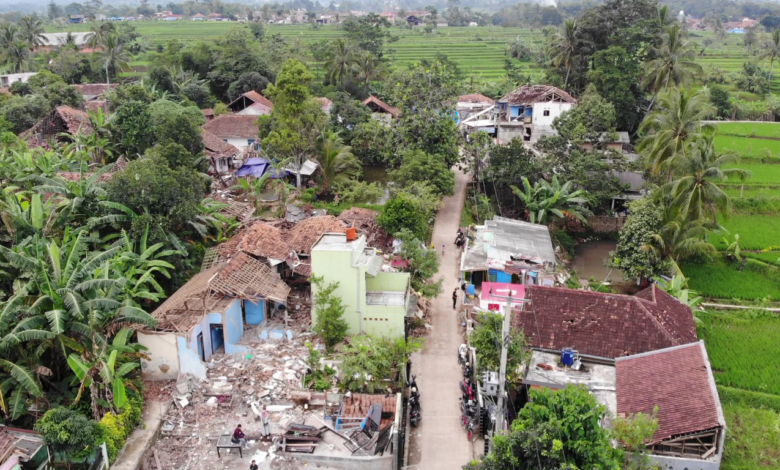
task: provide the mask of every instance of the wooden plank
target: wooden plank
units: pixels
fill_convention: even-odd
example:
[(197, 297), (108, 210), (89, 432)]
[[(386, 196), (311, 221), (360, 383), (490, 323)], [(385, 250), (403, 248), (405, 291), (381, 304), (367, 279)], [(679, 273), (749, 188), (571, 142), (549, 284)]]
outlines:
[(160, 462), (159, 456), (156, 447), (153, 452), (154, 454), (155, 462), (157, 466), (158, 470), (163, 470), (163, 468)]

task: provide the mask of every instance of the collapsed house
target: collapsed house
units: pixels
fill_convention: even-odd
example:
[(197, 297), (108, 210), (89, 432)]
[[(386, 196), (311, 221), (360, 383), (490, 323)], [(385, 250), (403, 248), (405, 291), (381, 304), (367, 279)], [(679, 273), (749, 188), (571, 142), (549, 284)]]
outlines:
[(206, 374), (205, 362), (213, 355), (219, 353), (230, 354), (245, 351), (245, 347), (238, 344), (244, 333), (245, 325), (259, 325), (270, 314), (286, 304), (290, 288), (266, 264), (240, 252), (227, 262), (219, 262), (195, 275), (181, 288), (172, 295), (151, 314), (157, 321), (155, 328), (146, 328), (138, 331), (138, 343), (148, 348), (147, 357), (141, 360), (144, 378), (154, 380), (175, 379), (181, 374), (190, 374), (196, 377), (205, 378)]
[(59, 106), (50, 112), (40, 120), (31, 128), (19, 135), (22, 140), (26, 141), (29, 146), (34, 147), (44, 146), (53, 141), (63, 142), (76, 135), (86, 135), (92, 133), (92, 128), (89, 116), (86, 112), (66, 106)]
[(231, 172), (231, 170), (238, 167), (241, 157), (241, 153), (238, 148), (208, 131), (204, 129), (202, 132), (202, 138), (204, 146), (204, 151), (209, 162), (208, 174), (213, 175), (219, 175), (223, 177)]
[[(51, 457), (47, 446), (43, 438), (32, 431), (16, 428), (8, 427), (4, 425), (0, 427), (0, 469), (5, 470), (40, 470), (47, 467)], [(104, 468), (99, 466), (92, 467), (93, 468)]]
[(258, 127), (256, 123), (257, 115), (251, 115), (225, 114), (216, 117), (203, 125), (202, 130), (207, 132), (231, 145), (236, 148), (241, 152), (241, 159), (246, 159), (255, 156), (259, 146)]
[(547, 226), (496, 216), (491, 220), (485, 221), (484, 225), (476, 226), (470, 234), (473, 238), (461, 255), (460, 270), (463, 279), (476, 286), (486, 281), (491, 282), (545, 285), (554, 285), (553, 272), (556, 265), (556, 258), (549, 231)]
[(233, 113), (240, 115), (247, 115), (256, 116), (269, 114), (273, 108), (273, 103), (258, 92), (252, 90), (242, 94), (230, 103), (228, 105), (228, 109)]
[(362, 103), (372, 111), (372, 118), (389, 125), (392, 121), (400, 116), (400, 109), (389, 105), (373, 95), (365, 99)]

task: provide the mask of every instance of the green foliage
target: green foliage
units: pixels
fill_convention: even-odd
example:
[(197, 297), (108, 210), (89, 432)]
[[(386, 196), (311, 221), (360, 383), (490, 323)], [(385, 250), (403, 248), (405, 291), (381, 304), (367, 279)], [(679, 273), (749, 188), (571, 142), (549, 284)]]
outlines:
[(386, 42), (393, 42), (397, 40), (397, 37), (391, 35), (389, 29), (391, 25), (387, 19), (373, 12), (366, 15), (358, 17), (350, 16), (343, 22), (342, 27), (346, 37), (350, 42), (354, 43), (361, 49), (369, 52), (381, 59), (383, 56), (383, 49)]
[(590, 142), (596, 144), (600, 142), (613, 140), (616, 123), (616, 116), (615, 107), (601, 96), (593, 85), (589, 85), (576, 107), (564, 113), (555, 119), (553, 126), (563, 138), (575, 144)]
[(717, 117), (726, 119), (730, 118), (733, 106), (731, 100), (732, 99), (730, 94), (724, 87), (715, 85), (710, 87), (710, 102), (715, 109)]
[(402, 387), (405, 377), (404, 370), (410, 354), (419, 351), (422, 346), (421, 340), (414, 338), (405, 339), (399, 338), (374, 337), (367, 335), (357, 335), (349, 338), (348, 342), (342, 347), (340, 357), (343, 361), (341, 369), (341, 384), (344, 389), (355, 391), (366, 391), (370, 393), (380, 393), (389, 387), (398, 390)]
[(317, 318), (313, 326), (313, 331), (322, 337), (328, 351), (332, 351), (334, 346), (343, 341), (349, 328), (348, 323), (342, 318), (345, 310), (342, 299), (333, 293), (338, 288), (339, 282), (330, 283), (326, 286), (322, 277), (311, 276), (310, 281), (316, 288), (313, 305)]
[(305, 386), (318, 391), (328, 391), (331, 387), (331, 381), (335, 374), (335, 370), (327, 366), (323, 367), (320, 363), (321, 356), (318, 350), (312, 347), (311, 343), (305, 343), (309, 351), (309, 356), (307, 360), (307, 364), (311, 372), (309, 376), (306, 379)]
[(744, 62), (742, 71), (736, 78), (735, 83), (739, 89), (751, 92), (759, 95), (763, 95), (769, 91), (769, 85), (766, 72), (758, 65), (752, 62)]
[(406, 194), (399, 194), (391, 199), (383, 206), (382, 211), (377, 220), (379, 226), (389, 233), (397, 233), (403, 230), (408, 230), (416, 237), (420, 239), (427, 239), (428, 225), (424, 213), (420, 212), (420, 207), (417, 201), (412, 197)]
[(195, 157), (183, 146), (172, 141), (165, 141), (164, 143), (158, 144), (146, 150), (143, 158), (158, 159), (167, 162), (168, 166), (173, 169), (184, 168), (194, 168)]
[(593, 469), (620, 470), (623, 459), (621, 452), (611, 446), (609, 431), (600, 427), (599, 420), (607, 414), (605, 407), (597, 403), (584, 386), (568, 386), (563, 389), (535, 388), (530, 390), (530, 402), (518, 412), (518, 418), (512, 423), (510, 434), (493, 437), (491, 452), (480, 462), (474, 462), (462, 468), (469, 470), (504, 470), (510, 468), (523, 468), (529, 470), (540, 470), (553, 468), (568, 469)]
[(724, 457), (721, 467), (725, 470), (751, 470), (765, 468), (776, 468), (780, 463), (780, 457), (777, 453), (777, 449), (780, 448), (780, 428), (776, 425), (780, 417), (780, 413), (774, 410), (758, 408), (753, 408), (727, 404), (723, 408), (727, 429), (726, 444), (724, 452)]
[(11, 131), (17, 134), (30, 128), (51, 109), (50, 105), (46, 99), (40, 95), (33, 95), (28, 97), (14, 96), (7, 100), (0, 108), (0, 116), (13, 125)]
[(370, 119), (365, 122), (357, 124), (351, 134), (352, 139), (351, 144), (354, 155), (359, 159), (362, 164), (366, 165), (389, 164), (395, 157), (395, 146), (394, 142), (395, 138), (393, 131), (390, 127), (375, 119)]
[(651, 241), (652, 235), (658, 231), (662, 223), (662, 211), (651, 198), (644, 198), (629, 204), (630, 213), (624, 226), (620, 231), (616, 250), (610, 254), (609, 267), (617, 268), (622, 270), (627, 280), (641, 278), (648, 278), (660, 274), (662, 270), (661, 261), (654, 252), (642, 249)]
[(94, 449), (96, 438), (100, 432), (95, 421), (91, 420), (76, 410), (62, 407), (58, 407), (47, 411), (35, 424), (34, 430), (43, 437), (46, 443), (56, 455), (66, 458), (76, 458), (87, 455)]
[(109, 463), (114, 463), (119, 453), (123, 448), (129, 436), (141, 421), (144, 402), (140, 394), (136, 394), (121, 409), (119, 415), (112, 412), (107, 412), (97, 424), (100, 438), (98, 444), (105, 442), (108, 453)]
[[(470, 334), (468, 340), (470, 346), (476, 348), (478, 372), (489, 371), (495, 371), (499, 370), (500, 359), (503, 316), (495, 313), (478, 314), (478, 324)], [(522, 330), (512, 328), (509, 334), (512, 340), (508, 347), (507, 376), (508, 381), (513, 382), (517, 377), (520, 366), (530, 360), (530, 355), (525, 337)]]
[(586, 224), (585, 216), (591, 213), (587, 207), (586, 192), (582, 190), (572, 190), (573, 185), (571, 181), (561, 183), (555, 174), (550, 183), (545, 180), (537, 181), (532, 187), (527, 178), (523, 177), (523, 190), (511, 185), (514, 194), (524, 203), (526, 219), (532, 223), (547, 224), (556, 221), (562, 222), (568, 217), (574, 218)]
[(776, 374), (773, 358), (779, 353), (776, 337), (780, 329), (780, 320), (772, 313), (760, 311), (738, 311), (733, 313), (709, 312), (698, 314), (703, 323), (698, 329), (699, 337), (704, 340), (708, 355), (713, 369), (716, 383), (720, 385), (776, 395), (780, 395), (780, 385), (775, 378)]
[(147, 149), (153, 145), (154, 137), (154, 132), (151, 115), (149, 112), (147, 103), (133, 100), (125, 102), (117, 108), (115, 113), (112, 118), (111, 126), (117, 138), (121, 149), (131, 158), (144, 153)]
[(773, 394), (758, 392), (718, 385), (717, 388), (720, 401), (723, 406), (740, 406), (744, 407), (765, 409), (780, 412), (780, 396)]
[[(362, 181), (348, 180), (342, 183), (336, 184), (334, 192), (339, 195), (340, 202), (345, 204), (362, 203), (369, 203), (377, 201), (384, 195), (384, 190), (375, 182), (369, 183)], [(311, 202), (313, 202), (313, 195)]]
[(454, 174), (445, 163), (442, 158), (437, 155), (430, 155), (418, 150), (408, 150), (402, 153), (400, 167), (389, 172), (389, 176), (394, 182), (404, 188), (414, 182), (426, 182), (434, 187), (438, 194), (448, 196), (454, 193), (455, 179)]
[(719, 257), (705, 264), (691, 263), (682, 263), (681, 268), (688, 278), (690, 287), (701, 293), (705, 298), (756, 300), (771, 298), (780, 301), (780, 273), (777, 268), (772, 268), (762, 263), (759, 269), (752, 269), (748, 265), (755, 261), (751, 259), (746, 260), (746, 265), (743, 269), (740, 262), (729, 263)]
[(624, 453), (625, 462), (624, 460), (623, 468), (627, 470), (640, 470), (657, 469), (660, 467), (651, 461), (647, 452), (646, 443), (650, 441), (658, 427), (658, 408), (656, 405), (651, 416), (643, 413), (638, 413), (627, 417), (618, 416), (612, 419), (612, 438), (616, 440), (627, 452)]
[(702, 299), (698, 292), (687, 288), (687, 282), (683, 275), (675, 274), (670, 281), (657, 277), (653, 279), (659, 288), (674, 297), (683, 304), (693, 309), (702, 303)]
[(433, 298), (437, 297), (441, 292), (443, 281), (443, 277), (436, 282), (432, 282), (432, 278), (439, 270), (439, 261), (435, 250), (427, 249), (422, 241), (416, 237), (409, 229), (404, 229), (394, 235), (395, 239), (401, 241), (402, 245), (399, 256), (408, 263), (402, 270), (411, 273), (411, 284), (413, 289), (424, 297)]

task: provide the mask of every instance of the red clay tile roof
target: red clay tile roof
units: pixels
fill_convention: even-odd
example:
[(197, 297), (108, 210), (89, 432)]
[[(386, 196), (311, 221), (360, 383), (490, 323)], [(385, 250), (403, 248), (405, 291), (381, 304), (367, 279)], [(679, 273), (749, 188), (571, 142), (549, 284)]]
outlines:
[(243, 109), (252, 109), (257, 111), (259, 115), (266, 115), (271, 113), (272, 109), (272, 107), (270, 107), (262, 103), (254, 103), (249, 106)]
[(204, 117), (214, 116), (214, 110), (211, 108), (207, 108), (202, 110), (202, 115), (203, 113)]
[(343, 222), (330, 215), (311, 217), (300, 221), (286, 233), (286, 239), (292, 249), (299, 253), (310, 253), (313, 246), (323, 233), (346, 233), (346, 227)]
[(203, 125), (202, 129), (211, 133), (217, 137), (222, 139), (226, 138), (257, 139), (259, 129), (256, 123), (258, 116), (225, 114), (216, 117), (212, 120)]
[(469, 103), (493, 103), (495, 100), (484, 95), (477, 93), (462, 95), (458, 97), (458, 102)]
[(342, 212), (337, 218), (337, 219), (356, 226), (365, 221), (376, 220), (380, 212), (359, 207), (353, 207)]
[(583, 354), (612, 358), (641, 353), (693, 342), (697, 339), (691, 310), (664, 292), (652, 286), (636, 296), (617, 295), (560, 288), (529, 286), (528, 293), (531, 303), (517, 314), (516, 325), (522, 329), (532, 346), (557, 350), (566, 347), (572, 347)]
[(363, 104), (375, 111), (383, 111), (390, 114), (396, 118), (399, 116), (400, 112), (399, 108), (390, 106), (374, 96), (370, 96), (362, 102)]
[(257, 104), (258, 103), (269, 109), (273, 109), (273, 103), (265, 97), (259, 93), (253, 90), (251, 90), (241, 95), (230, 103), (228, 107), (232, 109), (232, 105), (237, 101), (243, 98), (245, 98)]
[(617, 413), (626, 416), (638, 413), (652, 414), (654, 406), (658, 406), (658, 427), (653, 436), (653, 444), (679, 435), (713, 429), (721, 425), (717, 407), (718, 397), (711, 374), (703, 341), (616, 360), (616, 379)]
[(397, 402), (397, 398), (395, 394), (386, 395), (364, 394), (354, 393), (349, 397), (343, 397), (339, 416), (342, 418), (366, 418), (371, 405), (382, 404), (382, 413), (392, 413), (392, 417), (381, 419), (380, 426), (380, 430), (394, 422)]
[(287, 240), (281, 230), (263, 222), (256, 222), (238, 234), (233, 238), (240, 237), (240, 241), (236, 247), (237, 251), (242, 251), (256, 256), (281, 260), (285, 260), (290, 252), (290, 247)]
[(107, 90), (116, 88), (118, 84), (110, 84), (110, 85), (99, 83), (95, 83), (91, 84), (83, 84), (71, 85), (75, 88), (83, 95), (87, 97), (95, 97), (103, 95)]
[(238, 149), (224, 140), (205, 130), (202, 130), (202, 138), (206, 151), (221, 156), (233, 156), (240, 153)]
[(552, 101), (559, 101), (567, 103), (572, 103), (576, 104), (578, 101), (566, 92), (556, 87), (544, 85), (530, 85), (528, 86), (522, 86), (502, 97), (500, 101), (504, 101), (513, 104), (520, 104), (524, 105)]
[(83, 133), (90, 133), (92, 129), (89, 119), (89, 116), (86, 112), (66, 106), (60, 106), (56, 108), (57, 114), (61, 117), (68, 130), (68, 131), (72, 136), (79, 132), (80, 128)]

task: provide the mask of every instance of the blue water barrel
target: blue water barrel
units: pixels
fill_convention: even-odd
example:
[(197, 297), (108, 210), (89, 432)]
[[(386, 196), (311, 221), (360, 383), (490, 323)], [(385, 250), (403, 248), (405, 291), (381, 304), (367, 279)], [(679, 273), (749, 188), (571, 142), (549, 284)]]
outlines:
[(575, 351), (571, 348), (568, 347), (561, 350), (561, 363), (565, 366), (571, 366), (574, 364), (575, 356)]
[(466, 292), (467, 294), (472, 296), (475, 295), (475, 286), (472, 284), (468, 284), (466, 288)]

